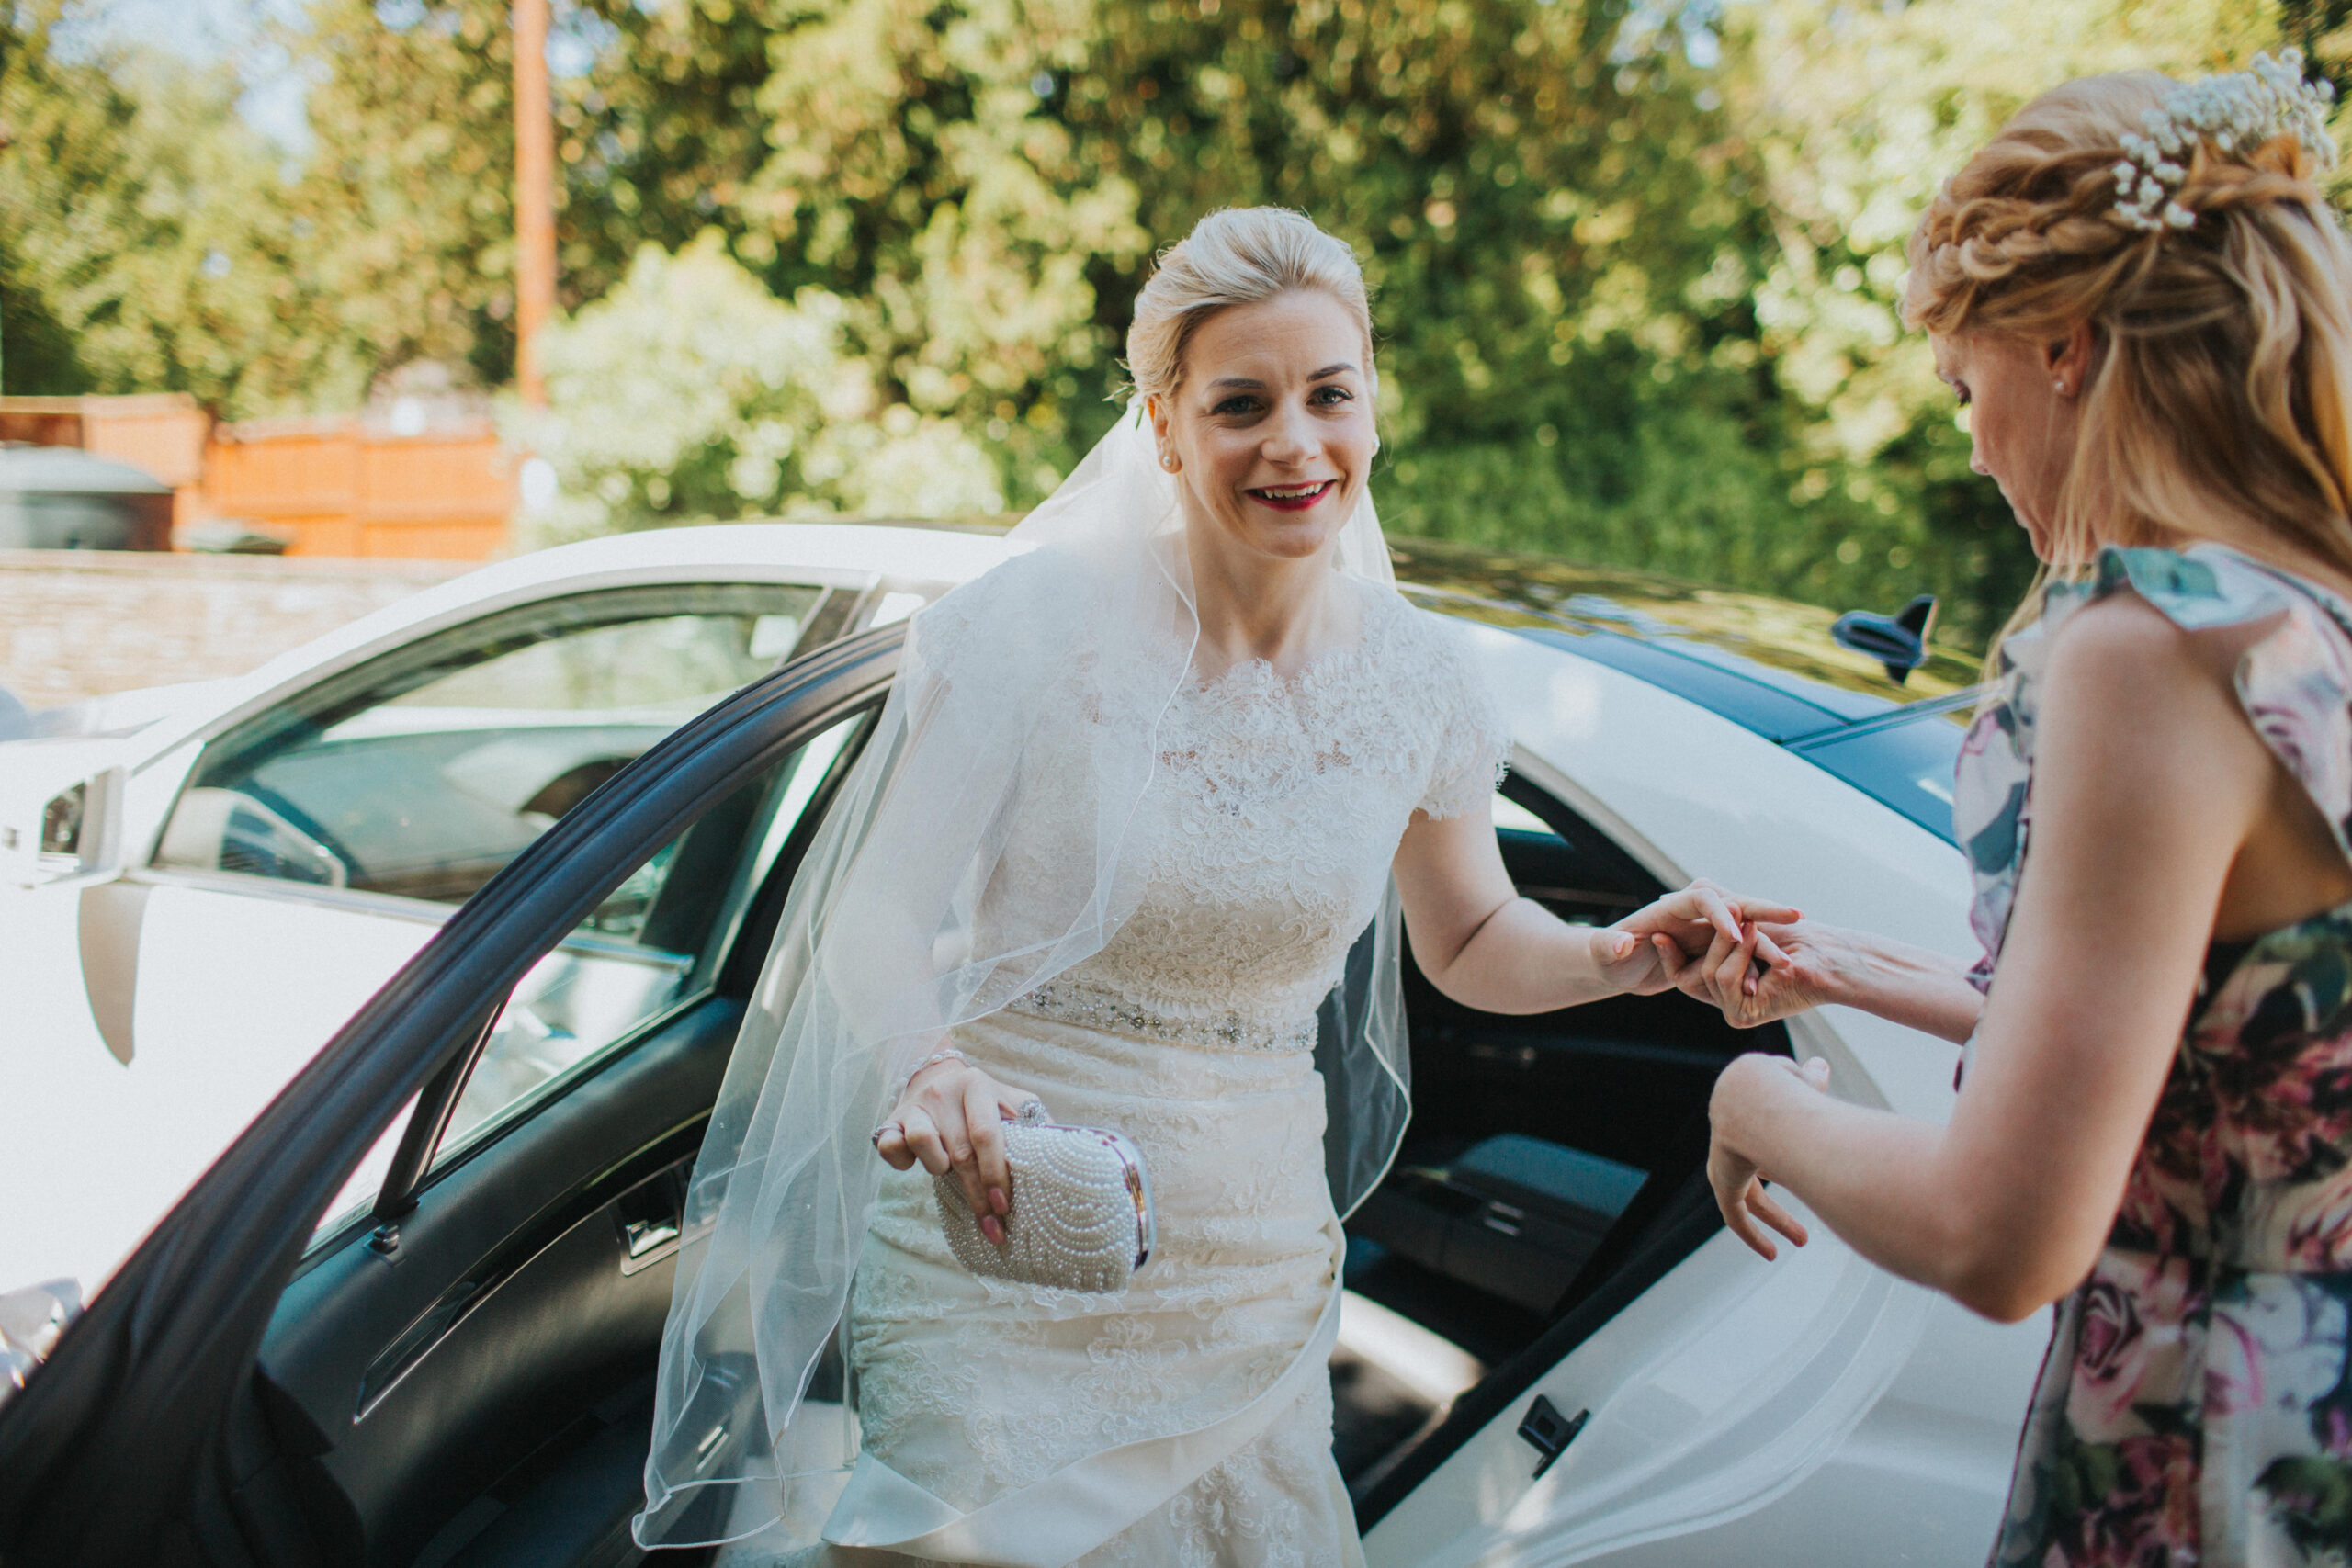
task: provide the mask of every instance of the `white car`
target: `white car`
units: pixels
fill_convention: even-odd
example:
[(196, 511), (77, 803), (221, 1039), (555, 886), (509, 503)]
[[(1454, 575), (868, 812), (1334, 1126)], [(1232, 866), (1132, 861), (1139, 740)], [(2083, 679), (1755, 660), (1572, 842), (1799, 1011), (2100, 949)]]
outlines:
[[(806, 839), (897, 667), (894, 615), (1002, 557), (1001, 540), (903, 530), (777, 526), (683, 530), (569, 547), (462, 578), (254, 675), (229, 699), (117, 740), (0, 748), (6, 824), (50, 829), (0, 903), (12, 1011), (5, 1062), (7, 1280), (63, 1272), (103, 1285), (0, 1416), (0, 1560), (65, 1563), (166, 1561), (437, 1564), (626, 1563), (683, 1193), (740, 1013)], [(1625, 998), (1526, 1020), (1473, 1013), (1408, 976), (1417, 1111), (1398, 1168), (1351, 1221), (1335, 1442), (1374, 1563), (1972, 1564), (1991, 1542), (2047, 1320), (1998, 1328), (1874, 1269), (1826, 1234), (1767, 1265), (1723, 1232), (1702, 1179), (1705, 1091), (1729, 1055), (1761, 1048), (1828, 1057), (1835, 1093), (1926, 1117), (1948, 1112), (1955, 1053), (1947, 1044), (1838, 1009), (1742, 1035), (1687, 998)], [(1834, 643), (1814, 611), (1546, 563), (1405, 546), (1398, 570), (1428, 604), (1464, 617), (1517, 735), (1498, 829), (1521, 890), (1571, 918), (1603, 919), (1699, 874), (1923, 945), (1966, 953), (1967, 874), (1951, 839), (1948, 783), (1965, 694), (1946, 667), (1923, 703)], [(709, 1450), (729, 1444), (739, 1410), (712, 1388)], [(118, 1269), (130, 1213), (158, 1224)], [(785, 655), (786, 667), (689, 716)], [(81, 1250), (56, 1213), (90, 1216)]]
[[(129, 734), (0, 744), (0, 1141), (12, 1201), (0, 1206), (0, 1288), (56, 1276), (94, 1287), (321, 1044), (481, 885), (570, 805), (687, 718), (801, 650), (897, 617), (1003, 558), (996, 536), (908, 528), (757, 524), (597, 539), (490, 566), (400, 602), (233, 679), (100, 700), (93, 723), (131, 726)], [(544, 1057), (599, 1043), (680, 979), (674, 966), (612, 938), (640, 915), (628, 893), (542, 966), (503, 1026), (545, 1030)], [(88, 1180), (90, 1156), (104, 1152), (107, 1180)]]

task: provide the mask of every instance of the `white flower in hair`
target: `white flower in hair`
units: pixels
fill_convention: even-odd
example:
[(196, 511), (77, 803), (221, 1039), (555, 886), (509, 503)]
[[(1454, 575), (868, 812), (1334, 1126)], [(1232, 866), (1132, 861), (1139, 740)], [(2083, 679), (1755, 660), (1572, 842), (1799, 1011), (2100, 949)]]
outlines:
[(2334, 167), (2338, 153), (2325, 119), (2335, 94), (2329, 84), (2304, 81), (2302, 51), (2290, 47), (2278, 59), (2257, 53), (2249, 71), (2211, 76), (2178, 88), (2142, 118), (2146, 135), (2123, 134), (2119, 141), (2127, 156), (2111, 170), (2116, 185), (2115, 214), (2132, 228), (2153, 232), (2193, 227), (2197, 215), (2176, 199), (2199, 143), (2210, 141), (2224, 155), (2256, 148), (2280, 134), (2291, 134), (2323, 167)]

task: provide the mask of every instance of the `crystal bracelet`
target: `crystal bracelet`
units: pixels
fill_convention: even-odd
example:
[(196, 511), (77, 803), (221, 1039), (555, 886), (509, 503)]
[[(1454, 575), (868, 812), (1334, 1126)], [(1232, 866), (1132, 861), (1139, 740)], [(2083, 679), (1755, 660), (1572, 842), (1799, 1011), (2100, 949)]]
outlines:
[(935, 1052), (920, 1062), (900, 1079), (891, 1101), (893, 1105), (903, 1100), (914, 1079), (930, 1067), (951, 1060), (971, 1065), (969, 1057), (961, 1049), (947, 1047)]

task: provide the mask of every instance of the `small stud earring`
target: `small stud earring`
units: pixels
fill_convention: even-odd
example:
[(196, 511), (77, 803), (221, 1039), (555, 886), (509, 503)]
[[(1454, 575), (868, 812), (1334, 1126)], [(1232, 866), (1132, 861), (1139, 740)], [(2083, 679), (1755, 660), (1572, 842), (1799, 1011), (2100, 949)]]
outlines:
[(1181, 465), (1179, 460), (1173, 454), (1162, 451), (1159, 455), (1159, 462), (1165, 470), (1173, 473), (1179, 470)]
[(2053, 389), (2062, 396), (2066, 394), (2068, 389), (2067, 384), (2063, 378), (2053, 382)]

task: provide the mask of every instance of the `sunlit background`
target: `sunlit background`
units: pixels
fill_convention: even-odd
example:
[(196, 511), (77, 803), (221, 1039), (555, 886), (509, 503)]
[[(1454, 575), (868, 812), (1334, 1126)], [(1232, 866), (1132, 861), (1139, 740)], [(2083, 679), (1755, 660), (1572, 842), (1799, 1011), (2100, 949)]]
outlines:
[(547, 17), (555, 307), (536, 344), (544, 384), (518, 387), (516, 21), (502, 0), (18, 0), (0, 30), (0, 385), (10, 397), (187, 393), (226, 457), (208, 458), (213, 528), (316, 555), (369, 547), (226, 497), (231, 458), (259, 462), (266, 440), (352, 425), (385, 439), (474, 441), (497, 486), (488, 530), (406, 553), (475, 556), (613, 530), (759, 515), (1007, 516), (1040, 499), (1113, 417), (1128, 304), (1152, 254), (1214, 206), (1271, 201), (1300, 208), (1355, 244), (1376, 288), (1386, 442), (1376, 493), (1393, 532), (1544, 551), (1851, 608), (1939, 593), (1947, 640), (1978, 646), (2020, 592), (2030, 565), (1996, 493), (1966, 472), (1966, 434), (1895, 313), (1905, 235), (1939, 180), (2025, 97), (2074, 73), (2143, 65), (2194, 73), (2299, 41), (2324, 72), (2352, 70), (2351, 0), (1694, 0), (1681, 6), (1544, 0), (555, 0)]

